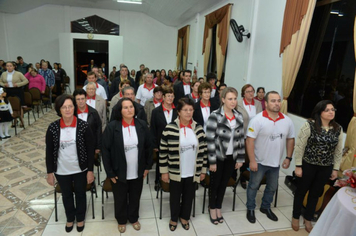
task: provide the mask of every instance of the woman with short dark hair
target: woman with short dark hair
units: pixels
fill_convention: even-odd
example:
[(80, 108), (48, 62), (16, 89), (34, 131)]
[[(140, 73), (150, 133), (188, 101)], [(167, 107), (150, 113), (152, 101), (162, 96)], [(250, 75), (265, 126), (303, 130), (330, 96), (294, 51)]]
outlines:
[[(46, 135), (46, 153), (47, 183), (54, 187), (56, 178), (61, 189), (63, 202), (67, 219), (65, 228), (66, 232), (70, 232), (73, 228), (75, 219), (77, 223), (77, 232), (83, 231), (86, 211), (86, 186), (94, 181), (93, 167), (94, 159), (94, 138), (91, 130), (86, 122), (76, 118), (73, 114), (76, 108), (72, 95), (64, 95), (58, 96), (55, 102), (55, 109), (60, 119), (55, 121), (49, 125)], [(73, 196), (73, 187), (74, 185), (75, 203)]]
[(103, 161), (107, 177), (110, 178), (114, 196), (115, 217), (118, 223), (118, 231), (123, 234), (126, 230), (126, 224), (128, 220), (135, 230), (140, 230), (141, 226), (138, 220), (139, 214), (140, 199), (143, 185), (143, 180), (147, 175), (152, 163), (152, 149), (150, 135), (146, 122), (135, 117), (137, 113), (135, 106), (132, 100), (128, 98), (123, 98), (118, 101), (117, 108), (117, 118), (109, 123), (106, 128), (103, 135), (102, 154)]
[(161, 137), (159, 158), (160, 172), (162, 175), (162, 181), (166, 183), (170, 182), (170, 204), (171, 218), (169, 224), (170, 231), (174, 231), (177, 227), (178, 218), (184, 229), (188, 231), (190, 227), (189, 222), (196, 184), (204, 179), (207, 169), (207, 159), (205, 135), (202, 126), (198, 124), (192, 119), (194, 110), (194, 102), (187, 97), (179, 99), (177, 107), (178, 118), (166, 126)]
[(318, 199), (322, 193), (325, 185), (329, 179), (333, 180), (337, 178), (337, 173), (339, 169), (342, 156), (343, 142), (343, 133), (342, 128), (339, 124), (335, 122), (335, 114), (336, 110), (332, 101), (326, 100), (322, 100), (315, 106), (310, 119), (302, 126), (296, 141), (294, 157), (296, 166), (295, 173), (298, 178), (297, 187), (294, 197), (292, 227), (295, 231), (299, 231), (299, 218), (301, 214), (302, 206), (307, 191), (309, 191), (306, 208), (304, 215), (305, 230), (310, 233), (312, 229), (311, 221), (314, 215)]

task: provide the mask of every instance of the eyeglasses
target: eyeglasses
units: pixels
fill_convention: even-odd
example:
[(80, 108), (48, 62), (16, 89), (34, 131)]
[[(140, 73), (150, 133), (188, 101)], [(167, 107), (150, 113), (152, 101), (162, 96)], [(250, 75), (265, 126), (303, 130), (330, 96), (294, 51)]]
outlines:
[(334, 112), (336, 112), (338, 110), (334, 108), (330, 109), (325, 109), (324, 112), (329, 112), (330, 110)]
[(211, 94), (211, 92), (209, 91), (203, 91), (202, 94)]
[(61, 109), (64, 110), (70, 110), (74, 108), (74, 106), (72, 105), (68, 105), (70, 106), (62, 106)]
[(254, 90), (249, 90), (251, 91), (245, 91), (245, 93), (254, 93)]

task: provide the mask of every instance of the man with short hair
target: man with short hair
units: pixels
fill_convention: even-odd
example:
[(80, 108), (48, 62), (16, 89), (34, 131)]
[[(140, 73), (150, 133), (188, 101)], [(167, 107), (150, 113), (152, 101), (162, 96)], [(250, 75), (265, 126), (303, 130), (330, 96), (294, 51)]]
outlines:
[(107, 68), (105, 63), (104, 62), (100, 65), (102, 66), (100, 67), (105, 76), (108, 78), (108, 73)]
[[(135, 101), (135, 90), (133, 87), (129, 86), (122, 88), (123, 97), (124, 96), (125, 98), (129, 98), (133, 101), (135, 108), (136, 112), (137, 110), (137, 115), (134, 117), (145, 121), (147, 124), (147, 119), (145, 111), (143, 106)], [(110, 119), (110, 121), (116, 120), (118, 116), (118, 103), (113, 107)]]
[(246, 148), (249, 158), (250, 178), (247, 189), (247, 201), (246, 205), (247, 209), (247, 218), (250, 223), (255, 223), (256, 219), (254, 210), (256, 206), (255, 201), (256, 195), (260, 185), (261, 180), (266, 176), (266, 186), (262, 200), (260, 211), (273, 221), (278, 221), (278, 217), (271, 211), (270, 207), (275, 193), (278, 186), (278, 181), (280, 165), (284, 151), (284, 147), (286, 147), (287, 156), (283, 162), (282, 166), (285, 170), (289, 167), (294, 148), (294, 138), (295, 136), (293, 123), (290, 118), (280, 112), (281, 102), (281, 97), (277, 92), (273, 91), (266, 94), (266, 110), (256, 115), (249, 123), (247, 130)]
[(191, 93), (191, 88), (190, 84), (191, 80), (191, 76), (192, 72), (189, 70), (185, 70), (183, 73), (183, 81), (181, 81), (175, 84), (174, 87), (174, 96), (175, 94), (174, 102), (175, 106), (177, 106), (178, 100), (183, 97)]
[[(89, 72), (87, 75), (87, 80), (88, 82), (92, 82), (95, 83), (96, 87), (96, 94), (100, 95), (103, 99), (107, 100), (107, 97), (104, 87), (98, 83), (97, 82), (97, 78), (95, 73), (93, 72)], [(86, 91), (87, 85), (86, 85), (82, 88)]]
[(48, 65), (47, 62), (42, 62), (42, 69), (41, 69), (37, 72), (43, 77), (44, 77), (47, 87), (48, 85), (52, 91), (53, 88), (55, 83), (55, 76), (52, 70), (48, 69)]
[(211, 72), (207, 74), (207, 81), (211, 86), (212, 88), (210, 97), (213, 98), (218, 98), (219, 96), (218, 91), (217, 93), (216, 82), (217, 78), (215, 73), (214, 73)]
[(140, 70), (136, 72), (135, 80), (136, 86), (137, 87), (139, 87), (140, 83), (140, 79), (143, 74), (143, 70), (145, 69), (145, 65), (143, 64), (140, 65)]
[(144, 106), (146, 101), (147, 100), (153, 97), (153, 91), (157, 85), (153, 83), (153, 74), (149, 73), (148, 73), (144, 75), (144, 84), (140, 85), (137, 91), (137, 95), (136, 96), (137, 102)]
[(111, 72), (110, 73), (109, 79), (111, 83), (113, 80), (114, 80), (116, 71), (116, 66), (113, 66), (113, 71)]
[(90, 60), (90, 63), (87, 68), (87, 72), (93, 71), (92, 70), (92, 68), (97, 66), (95, 65), (94, 60)]
[(128, 80), (124, 80), (126, 81), (122, 81), (119, 86), (119, 90), (120, 92), (116, 94), (116, 95), (112, 97), (110, 104), (109, 111), (109, 117), (111, 117), (113, 107), (117, 104), (120, 99), (123, 98), (122, 89), (125, 87), (131, 86), (130, 81)]
[(41, 69), (40, 64), (38, 61), (35, 65), (35, 67), (37, 70), (37, 71)]
[(116, 77), (112, 82), (110, 89), (110, 99), (114, 96), (119, 92), (119, 90), (118, 88), (121, 81), (128, 80), (130, 81), (131, 85), (135, 90), (136, 92), (135, 82), (132, 78), (128, 76), (128, 70), (127, 66), (123, 65), (122, 67), (121, 65), (120, 71), (118, 71), (115, 75)]
[(17, 63), (16, 61), (17, 67), (17, 71), (21, 72), (23, 75), (27, 73), (28, 71), (28, 64), (24, 62), (23, 58), (20, 56), (17, 57)]

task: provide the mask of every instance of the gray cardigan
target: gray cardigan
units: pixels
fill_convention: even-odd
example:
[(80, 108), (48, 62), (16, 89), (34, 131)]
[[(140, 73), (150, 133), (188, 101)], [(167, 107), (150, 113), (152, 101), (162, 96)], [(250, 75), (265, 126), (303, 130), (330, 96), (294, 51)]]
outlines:
[(226, 157), (226, 152), (230, 143), (231, 135), (233, 135), (233, 159), (237, 162), (244, 162), (245, 158), (245, 149), (244, 136), (243, 121), (242, 114), (234, 109), (233, 111), (235, 118), (237, 127), (232, 131), (229, 124), (222, 106), (220, 108), (212, 112), (207, 121), (206, 137), (207, 141), (208, 157), (209, 165), (216, 164), (217, 159), (223, 161)]
[[(242, 114), (243, 120), (244, 133), (246, 134), (247, 133), (247, 129), (249, 122), (249, 116), (243, 104), (243, 98), (242, 98), (238, 100), (238, 111)], [(256, 110), (256, 114), (262, 112), (262, 107), (261, 102), (255, 99), (254, 99)]]

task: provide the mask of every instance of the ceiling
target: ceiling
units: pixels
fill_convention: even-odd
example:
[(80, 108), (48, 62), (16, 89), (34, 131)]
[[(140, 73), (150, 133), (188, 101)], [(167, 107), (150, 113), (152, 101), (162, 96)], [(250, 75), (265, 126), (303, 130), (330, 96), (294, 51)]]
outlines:
[(213, 6), (218, 2), (223, 0), (142, 0), (142, 5), (136, 4), (119, 3), (113, 0), (30, 0), (0, 0), (0, 12), (15, 14), (22, 13), (47, 4), (71, 6), (76, 7), (83, 7), (101, 9), (119, 10), (128, 11), (142, 12), (166, 25), (176, 27), (181, 25), (192, 18), (198, 13), (207, 9)]

